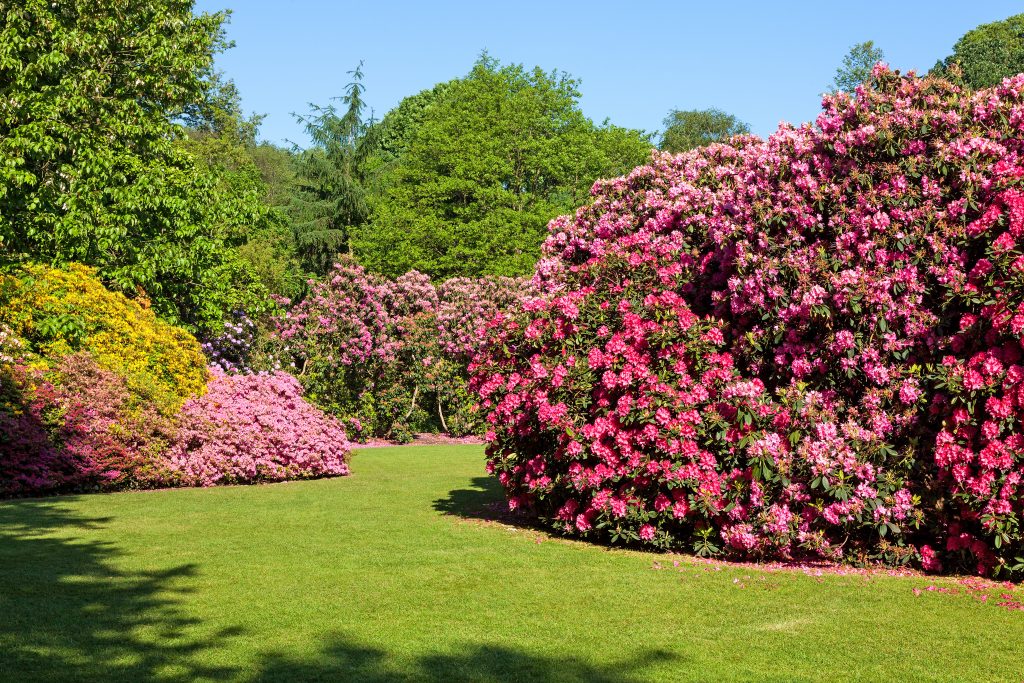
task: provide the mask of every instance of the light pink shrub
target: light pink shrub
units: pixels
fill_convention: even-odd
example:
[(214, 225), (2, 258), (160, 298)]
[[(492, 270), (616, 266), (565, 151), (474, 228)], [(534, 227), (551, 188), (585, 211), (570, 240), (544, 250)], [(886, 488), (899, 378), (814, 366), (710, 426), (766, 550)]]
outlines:
[(466, 388), (468, 362), (483, 338), (484, 325), (499, 311), (519, 301), (530, 288), (527, 281), (509, 278), (457, 278), (436, 286), (427, 275), (412, 271), (392, 280), (368, 272), (350, 259), (342, 259), (323, 280), (311, 282), (307, 298), (287, 307), (274, 321), (274, 334), (288, 365), (295, 368), (311, 401), (345, 420), (357, 420), (367, 434), (407, 441), (416, 431), (444, 431), (460, 435), (479, 430), (480, 422), (471, 409), (473, 402)]
[(190, 400), (183, 406), (179, 420), (177, 441), (170, 450), (167, 459), (172, 476), (187, 485), (211, 486), (216, 484), (257, 482), (345, 475), (349, 473), (347, 461), (350, 449), (341, 421), (324, 413), (303, 399), (301, 386), (295, 378), (285, 373), (238, 375), (226, 375), (219, 369), (211, 368), (212, 377), (205, 395)]

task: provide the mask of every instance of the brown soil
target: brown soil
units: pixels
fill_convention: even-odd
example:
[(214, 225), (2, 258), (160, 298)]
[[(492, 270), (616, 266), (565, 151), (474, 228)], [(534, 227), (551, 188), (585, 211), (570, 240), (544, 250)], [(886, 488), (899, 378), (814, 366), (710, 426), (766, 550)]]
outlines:
[(438, 445), (470, 445), (483, 444), (484, 442), (482, 438), (476, 436), (454, 437), (445, 434), (423, 433), (415, 434), (413, 441), (407, 444), (403, 444), (382, 439), (370, 439), (366, 444), (353, 444), (353, 448), (371, 448), (388, 447), (404, 445), (415, 446)]

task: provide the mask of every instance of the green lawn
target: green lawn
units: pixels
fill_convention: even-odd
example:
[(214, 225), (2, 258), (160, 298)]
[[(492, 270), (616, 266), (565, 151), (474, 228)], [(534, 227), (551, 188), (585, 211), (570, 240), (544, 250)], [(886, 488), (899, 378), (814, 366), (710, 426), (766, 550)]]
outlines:
[(1014, 681), (1024, 681), (1024, 615), (963, 596), (912, 593), (930, 582), (922, 578), (830, 576), (711, 567), (678, 557), (602, 549), (476, 518), (500, 494), (484, 475), (481, 448), (468, 446), (365, 450), (355, 455), (353, 477), (267, 486), (95, 495), (0, 503), (0, 680), (448, 681)]

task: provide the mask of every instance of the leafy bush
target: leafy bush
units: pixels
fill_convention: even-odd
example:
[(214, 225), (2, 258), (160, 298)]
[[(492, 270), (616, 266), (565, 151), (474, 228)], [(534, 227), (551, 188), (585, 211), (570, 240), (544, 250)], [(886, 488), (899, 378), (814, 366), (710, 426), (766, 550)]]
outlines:
[(240, 375), (227, 375), (214, 367), (207, 394), (186, 402), (179, 417), (178, 438), (168, 454), (168, 465), (177, 484), (208, 486), (223, 483), (240, 483), (344, 475), (349, 473), (347, 462), (349, 446), (344, 429), (338, 420), (323, 413), (302, 399), (302, 390), (296, 379), (284, 373)]
[(405, 99), (373, 129), (370, 137), (381, 144), (358, 169), (366, 176), (372, 174), (374, 191), (368, 197), (370, 219), (342, 223), (357, 226), (350, 245), (362, 264), (391, 277), (415, 269), (439, 279), (457, 276), (514, 275), (528, 273), (535, 264), (547, 221), (583, 200), (593, 179), (619, 173), (645, 160), (652, 146), (646, 134), (608, 124), (598, 125), (584, 116), (579, 105), (579, 82), (567, 74), (512, 64), (504, 65), (483, 54), (466, 75)]
[(213, 56), (229, 45), (223, 33), (227, 13), (194, 13), (191, 1), (141, 0), (128, 3), (56, 3), (45, 0), (24, 0), (0, 6), (0, 90), (0, 157), (0, 194), (5, 202), (0, 217), (0, 247), (12, 259), (62, 264), (79, 261), (96, 267), (104, 283), (131, 296), (145, 292), (160, 315), (198, 330), (217, 330), (224, 313), (266, 297), (253, 271), (234, 247), (243, 245), (253, 230), (263, 232), (270, 216), (257, 191), (237, 184), (240, 175), (223, 166), (203, 163), (211, 157), (200, 146), (184, 144), (182, 121), (194, 120), (219, 96)]
[(67, 355), (80, 351), (89, 353), (99, 366), (123, 376), (131, 389), (155, 400), (165, 414), (171, 415), (187, 397), (203, 392), (206, 381), (205, 360), (198, 342), (187, 331), (163, 322), (142, 302), (107, 290), (97, 278), (94, 269), (79, 265), (58, 269), (40, 265), (25, 265), (8, 274), (0, 274), (0, 325), (6, 325), (9, 333), (23, 340), (26, 352), (36, 355), (36, 362), (51, 368)]
[(678, 156), (656, 155), (650, 165), (594, 186), (594, 203), (553, 223), (533, 280), (543, 295), (490, 325), (489, 344), (470, 369), (489, 424), (489, 465), (509, 493), (511, 507), (529, 507), (550, 524), (572, 535), (742, 557), (812, 557), (971, 568), (986, 574), (1024, 569), (1024, 494), (1024, 352), (1024, 74), (978, 94), (876, 67), (870, 85), (826, 98), (815, 126), (782, 127), (766, 140), (743, 137)]
[(447, 280), (438, 286), (438, 305), (437, 312), (439, 340), (443, 352), (465, 363), (469, 361), (478, 349), (482, 339), (481, 332), (485, 326), (498, 312), (512, 308), (531, 292), (528, 279), (507, 277), (473, 278), (458, 277)]

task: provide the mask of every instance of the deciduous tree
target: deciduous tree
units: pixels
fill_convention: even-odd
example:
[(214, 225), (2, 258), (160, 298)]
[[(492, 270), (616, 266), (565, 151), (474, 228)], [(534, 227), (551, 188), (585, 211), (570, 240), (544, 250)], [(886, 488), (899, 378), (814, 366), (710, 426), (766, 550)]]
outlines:
[(624, 172), (646, 159), (652, 146), (644, 134), (607, 125), (597, 127), (579, 109), (579, 82), (567, 74), (502, 64), (485, 54), (476, 62), (468, 75), (408, 99), (384, 120), (392, 157), (384, 159), (375, 183), (372, 220), (356, 234), (355, 255), (371, 269), (395, 276), (413, 268), (440, 278), (459, 275), (513, 275), (527, 272), (537, 260), (547, 221), (585, 201), (594, 179)]
[(663, 121), (665, 128), (659, 146), (661, 150), (676, 153), (683, 152), (694, 148), (729, 139), (733, 136), (750, 132), (748, 125), (734, 116), (715, 108), (703, 110), (672, 110)]
[(180, 144), (185, 132), (181, 122), (206, 104), (216, 83), (212, 68), (214, 54), (228, 46), (223, 30), (226, 13), (195, 15), (191, 0), (88, 0), (53, 3), (43, 0), (0, 2), (0, 187), (0, 241), (7, 258), (39, 260), (57, 264), (77, 261), (96, 266), (105, 283), (133, 295), (144, 292), (162, 314), (197, 328), (217, 325), (224, 310), (241, 303), (251, 292), (252, 276), (228, 247), (243, 240), (243, 226), (251, 224), (261, 208), (256, 204), (225, 195), (224, 185)]

